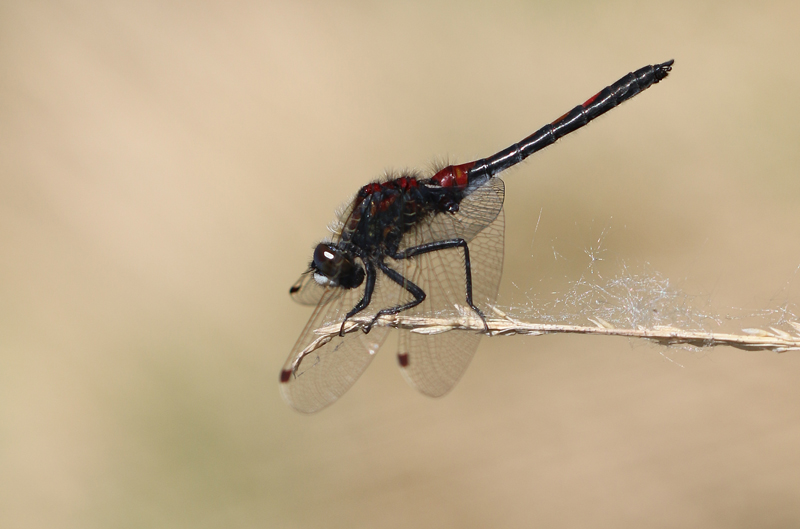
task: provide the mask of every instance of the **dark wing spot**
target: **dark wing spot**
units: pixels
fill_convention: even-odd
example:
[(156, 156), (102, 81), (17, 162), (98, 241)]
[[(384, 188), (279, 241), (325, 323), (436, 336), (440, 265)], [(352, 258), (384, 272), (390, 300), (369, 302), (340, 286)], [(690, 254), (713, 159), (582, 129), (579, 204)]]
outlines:
[(400, 366), (404, 368), (409, 366), (409, 357), (408, 353), (398, 353), (398, 361)]

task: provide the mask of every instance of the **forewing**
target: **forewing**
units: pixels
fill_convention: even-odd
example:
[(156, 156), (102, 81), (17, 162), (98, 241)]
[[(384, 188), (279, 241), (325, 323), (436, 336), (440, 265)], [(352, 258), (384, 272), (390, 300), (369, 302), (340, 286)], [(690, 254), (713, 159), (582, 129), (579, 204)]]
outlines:
[[(389, 331), (388, 327), (374, 327), (367, 335), (360, 331), (353, 332), (341, 337), (337, 335), (323, 346), (307, 354), (303, 353), (319, 336), (314, 330), (333, 324), (341, 324), (347, 314), (361, 298), (364, 290), (363, 286), (357, 289), (327, 288), (284, 365), (281, 376), (281, 392), (286, 402), (299, 411), (307, 413), (318, 411), (336, 400), (350, 388), (364, 371), (384, 341)], [(395, 305), (399, 290), (379, 274), (370, 306), (358, 315), (372, 316), (381, 308)]]
[[(438, 214), (409, 234), (406, 248), (432, 241), (460, 238), (468, 240), (474, 304), (486, 315), (491, 314), (491, 307), (495, 301), (502, 272), (504, 245), (504, 216), (502, 210), (504, 188), (502, 180), (495, 178), (462, 201), (456, 214)], [(409, 383), (424, 394), (435, 397), (442, 396), (452, 389), (466, 370), (478, 346), (481, 334), (455, 330), (441, 334), (427, 335), (410, 332), (400, 333), (398, 354), (401, 370)], [(460, 317), (456, 304), (468, 313), (475, 314), (466, 304), (466, 286), (464, 252), (460, 247), (421, 254), (413, 259), (396, 262), (394, 266), (401, 267), (403, 275), (425, 291), (427, 296), (424, 302), (402, 314), (409, 316)]]

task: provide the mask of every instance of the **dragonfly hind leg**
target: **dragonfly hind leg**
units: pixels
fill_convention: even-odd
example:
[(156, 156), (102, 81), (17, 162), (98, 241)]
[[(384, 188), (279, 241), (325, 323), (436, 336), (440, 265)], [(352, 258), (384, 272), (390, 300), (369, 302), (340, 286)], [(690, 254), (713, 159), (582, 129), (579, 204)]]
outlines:
[[(471, 309), (479, 316), (484, 325), (484, 332), (489, 333), (488, 325), (484, 314), (473, 302), (471, 266), (468, 244), (465, 239), (459, 238), (428, 243), (406, 249), (391, 256), (395, 260), (407, 259), (422, 254), (454, 248), (462, 248), (464, 252), (464, 257), (466, 302)], [(419, 301), (410, 306), (414, 306), (423, 300)]]

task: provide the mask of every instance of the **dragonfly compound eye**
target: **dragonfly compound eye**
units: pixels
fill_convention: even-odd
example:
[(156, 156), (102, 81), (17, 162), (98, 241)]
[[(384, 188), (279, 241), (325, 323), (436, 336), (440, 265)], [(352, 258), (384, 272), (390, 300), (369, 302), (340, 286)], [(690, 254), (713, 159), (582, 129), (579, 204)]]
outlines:
[(358, 287), (363, 281), (365, 273), (363, 267), (357, 264), (351, 254), (327, 243), (321, 243), (315, 248), (312, 265), (315, 270), (314, 278), (321, 286), (341, 286), (348, 289)]

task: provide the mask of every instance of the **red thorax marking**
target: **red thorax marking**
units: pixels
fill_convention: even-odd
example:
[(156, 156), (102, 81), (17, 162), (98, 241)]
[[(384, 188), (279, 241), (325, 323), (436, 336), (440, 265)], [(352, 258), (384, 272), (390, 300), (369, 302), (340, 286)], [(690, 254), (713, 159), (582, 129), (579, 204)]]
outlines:
[(380, 201), (370, 200), (368, 215), (373, 216), (379, 211), (385, 211), (395, 202), (399, 195), (398, 191), (405, 192), (419, 187), (416, 178), (403, 176), (395, 180), (391, 180), (381, 183), (375, 182), (363, 186), (357, 195), (354, 202), (353, 211), (345, 225), (346, 231), (354, 231), (361, 218), (360, 207), (364, 200), (377, 194), (382, 197)]

